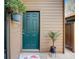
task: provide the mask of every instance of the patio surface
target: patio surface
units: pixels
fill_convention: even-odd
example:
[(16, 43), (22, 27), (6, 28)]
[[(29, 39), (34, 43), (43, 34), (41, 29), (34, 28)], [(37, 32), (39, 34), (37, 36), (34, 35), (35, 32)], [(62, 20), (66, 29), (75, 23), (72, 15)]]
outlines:
[(66, 49), (65, 48), (65, 53), (64, 54), (60, 53), (58, 53), (55, 55), (56, 54), (46, 53), (21, 53), (19, 59), (23, 59), (24, 55), (25, 56), (35, 55), (41, 58), (38, 59), (75, 59), (75, 54), (70, 51)]

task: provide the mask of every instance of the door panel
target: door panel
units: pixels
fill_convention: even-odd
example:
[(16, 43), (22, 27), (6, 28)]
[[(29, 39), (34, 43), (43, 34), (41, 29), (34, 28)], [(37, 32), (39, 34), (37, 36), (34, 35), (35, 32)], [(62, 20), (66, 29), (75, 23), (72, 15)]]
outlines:
[(72, 23), (67, 23), (65, 26), (65, 36), (66, 34), (65, 38), (65, 42), (66, 48), (67, 48), (73, 52), (74, 52), (74, 23), (70, 22)]
[(66, 37), (65, 44), (66, 42), (66, 47), (70, 47), (70, 24), (66, 24), (65, 28), (66, 26), (65, 30), (66, 28), (66, 32), (64, 33), (66, 33)]
[(22, 44), (23, 49), (39, 49), (39, 12), (26, 12), (25, 16), (24, 14), (23, 27), (23, 46)]
[(71, 45), (72, 49), (71, 49), (74, 53), (74, 23), (72, 23), (71, 26)]

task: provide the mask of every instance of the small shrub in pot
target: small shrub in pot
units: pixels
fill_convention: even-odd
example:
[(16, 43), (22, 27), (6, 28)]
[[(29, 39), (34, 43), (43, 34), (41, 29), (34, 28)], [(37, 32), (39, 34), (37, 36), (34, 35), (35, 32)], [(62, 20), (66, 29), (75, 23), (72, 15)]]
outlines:
[(6, 2), (5, 5), (6, 12), (11, 14), (11, 16), (12, 20), (17, 21), (21, 20), (18, 18), (21, 18), (23, 13), (26, 11), (26, 7), (22, 2), (21, 0), (10, 0)]
[(51, 39), (53, 44), (50, 48), (50, 52), (52, 53), (56, 53), (55, 41), (56, 41), (60, 34), (61, 33), (55, 32), (51, 32), (50, 31), (49, 36)]

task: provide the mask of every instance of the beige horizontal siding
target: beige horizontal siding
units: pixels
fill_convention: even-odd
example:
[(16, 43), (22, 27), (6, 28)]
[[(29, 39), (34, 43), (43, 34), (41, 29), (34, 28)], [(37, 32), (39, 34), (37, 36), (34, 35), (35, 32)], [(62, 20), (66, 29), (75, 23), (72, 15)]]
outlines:
[(38, 2), (36, 3), (41, 2), (43, 2), (41, 3), (46, 2), (62, 2), (62, 0), (21, 0), (24, 2), (31, 2), (33, 3)]
[[(58, 52), (62, 53), (63, 51), (63, 29), (64, 31), (63, 26), (63, 0), (22, 0), (23, 2), (27, 7), (26, 7), (28, 11), (40, 11), (40, 52), (48, 52), (50, 48), (50, 47), (52, 44), (52, 42), (49, 36), (48, 35), (49, 32), (52, 31), (57, 31), (61, 33), (61, 35), (56, 39), (58, 39), (55, 43), (56, 49), (57, 47), (57, 52)], [(9, 59), (18, 59), (19, 54), (21, 53), (22, 47), (22, 21), (21, 21), (17, 23), (13, 22), (10, 22), (10, 51), (11, 55), (10, 53), (11, 57), (10, 55), (11, 58)]]
[(52, 31), (58, 31), (62, 34), (61, 35), (56, 42), (56, 44), (55, 44), (57, 48), (58, 53), (59, 52), (63, 52), (63, 0), (26, 0), (28, 1), (24, 0), (23, 0), (24, 4), (26, 4), (28, 12), (29, 10), (32, 11), (40, 11), (40, 50), (43, 51), (49, 51), (49, 49), (52, 44), (52, 43), (48, 35), (49, 32)]

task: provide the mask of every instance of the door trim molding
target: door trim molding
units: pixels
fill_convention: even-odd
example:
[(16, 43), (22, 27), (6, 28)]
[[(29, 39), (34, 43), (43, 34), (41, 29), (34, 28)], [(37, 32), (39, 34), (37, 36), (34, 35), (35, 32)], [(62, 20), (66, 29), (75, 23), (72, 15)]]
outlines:
[(21, 51), (26, 52), (27, 50), (27, 52), (31, 51), (38, 52), (40, 50), (38, 49), (24, 49)]
[[(34, 50), (38, 51), (36, 50), (40, 51), (40, 11), (25, 11), (28, 12), (39, 12), (39, 40), (38, 38), (39, 43), (37, 44), (39, 44), (39, 48), (37, 49), (29, 49), (30, 51), (31, 50), (36, 51)], [(29, 50), (27, 49), (23, 49), (22, 47), (22, 43), (21, 45), (21, 50), (22, 52), (27, 50)], [(22, 30), (23, 28), (23, 20), (22, 22)], [(23, 41), (23, 38), (22, 39)], [(21, 42), (22, 42), (22, 41), (21, 40)]]

